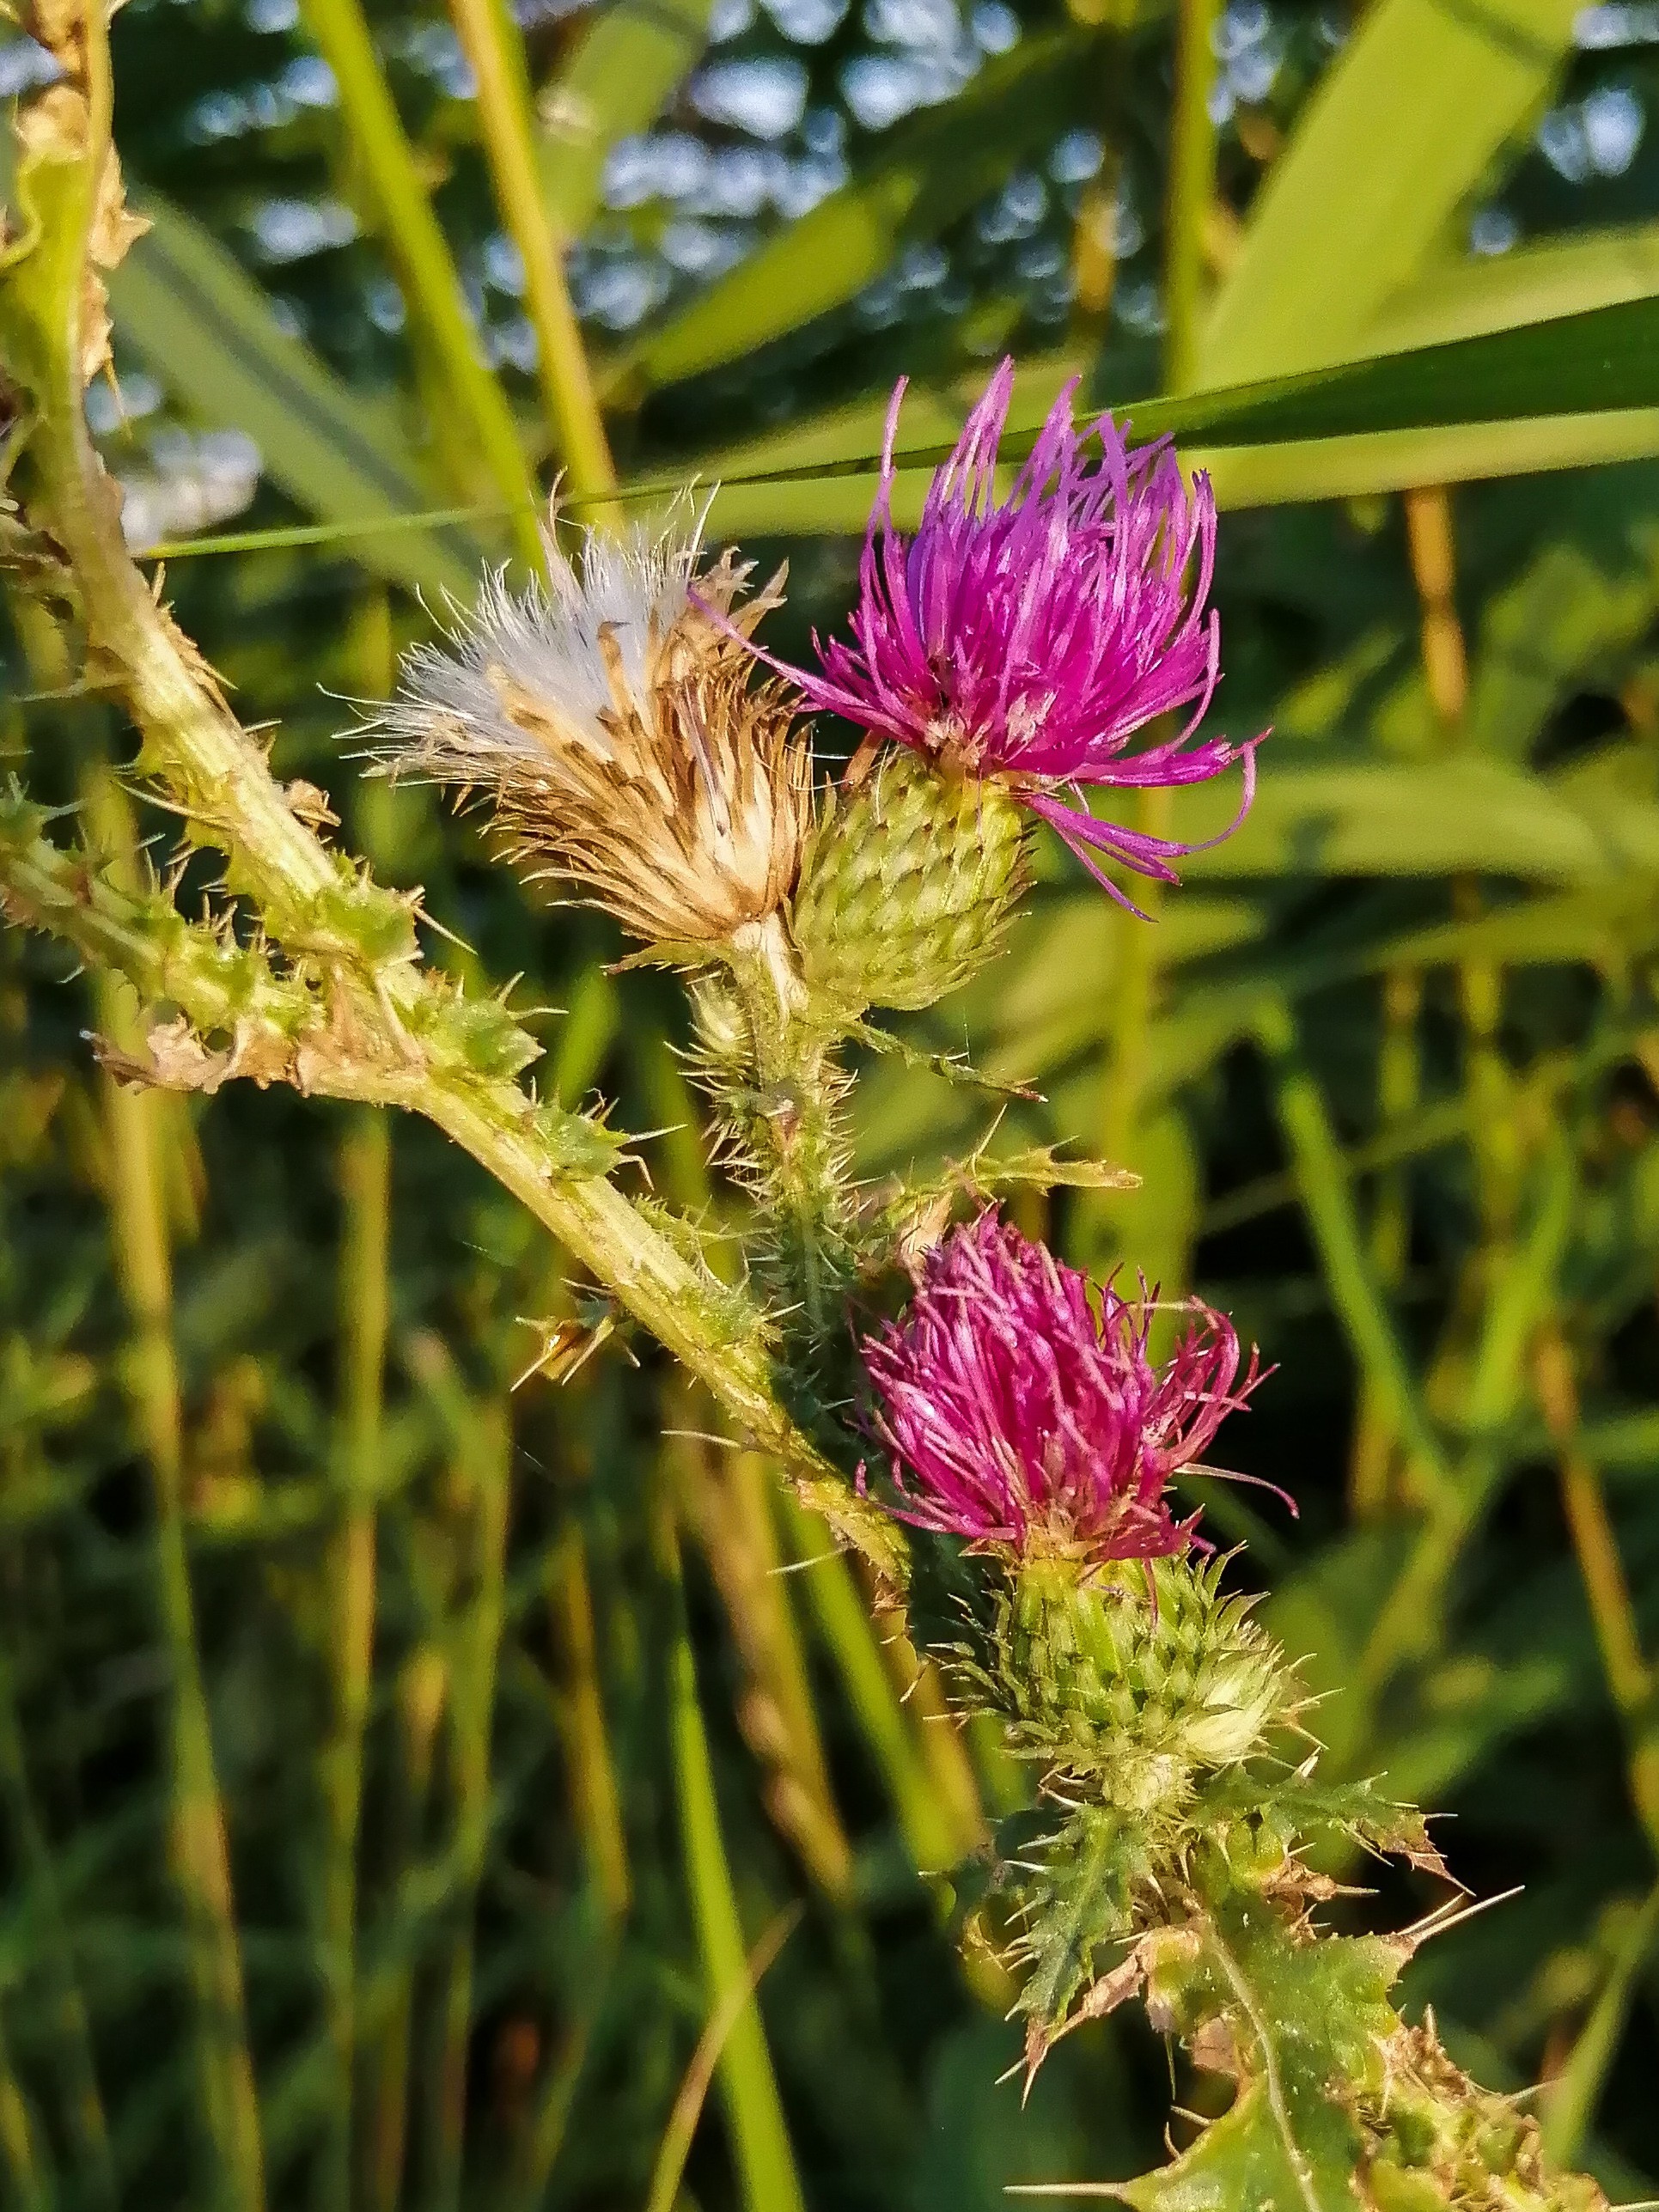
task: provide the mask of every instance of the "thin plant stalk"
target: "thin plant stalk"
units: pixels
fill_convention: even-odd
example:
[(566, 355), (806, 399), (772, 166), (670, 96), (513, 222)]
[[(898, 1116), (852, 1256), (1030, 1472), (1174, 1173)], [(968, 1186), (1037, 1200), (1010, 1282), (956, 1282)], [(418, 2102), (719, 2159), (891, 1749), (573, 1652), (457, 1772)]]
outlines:
[(741, 1993), (735, 2017), (725, 2038), (718, 2073), (742, 2203), (749, 2212), (804, 2212), (804, 2203), (759, 2006), (749, 1980), (748, 1947), (744, 1938), (722, 1826), (680, 1581), (677, 1534), (665, 1502), (658, 1502), (656, 1540), (660, 1564), (673, 1592), (675, 1623), (669, 1661), (670, 1722), (685, 1871), (711, 2007), (720, 2008), (735, 1990)]
[(317, 2166), (318, 2202), (330, 2212), (349, 2212), (351, 2198), (352, 2081), (357, 2055), (355, 1996), (358, 1857), (375, 1612), (375, 1487), (379, 1466), (389, 1295), (390, 1131), (384, 1112), (358, 1109), (343, 1133), (339, 1160), (344, 1222), (339, 1281), (339, 1339), (342, 1360), (339, 1459), (342, 1510), (326, 1564), (326, 1636), (331, 1668), (329, 1731), (319, 1760), (324, 1807), (322, 1936), (327, 2028), (340, 2093), (330, 2101), (328, 2130)]
[(51, 1845), (31, 1784), (11, 1667), (0, 1652), (0, 1800), (3, 1800), (18, 1876), (45, 1934), (43, 1965), (50, 1989), (49, 2012), (54, 2069), (76, 2166), (88, 2203), (113, 2210), (119, 2200), (90, 2030)]
[[(1419, 1033), (1423, 994), (1422, 971), (1406, 964), (1388, 971), (1382, 993), (1383, 1030), (1379, 1058), (1380, 1143), (1396, 1139), (1411, 1125), (1421, 1106), (1422, 1061)], [(1349, 1501), (1356, 1520), (1367, 1520), (1381, 1518), (1389, 1506), (1399, 1438), (1369, 1376), (1362, 1379), (1359, 1408), (1351, 1458)], [(1403, 1161), (1383, 1169), (1378, 1176), (1370, 1233), (1371, 1260), (1377, 1281), (1385, 1292), (1399, 1292), (1410, 1254), (1410, 1177)]]
[(425, 2202), (432, 2212), (452, 2212), (460, 2202), (467, 2058), (472, 2028), (474, 1916), (490, 1835), (491, 1802), (490, 1764), (497, 1664), (505, 1612), (504, 1583), (513, 1441), (509, 1411), (503, 1404), (461, 1403), (459, 1385), (436, 1340), (422, 1339), (418, 1358), (435, 1393), (455, 1410), (457, 1472), (470, 1519), (466, 1609), (460, 1620), (451, 1675), (449, 1757), (453, 1792), (455, 1878), (449, 1909), (454, 1933), (438, 1974), (439, 2056), (431, 2108), (433, 2154)]
[[(367, 2197), (374, 2212), (398, 2212), (407, 2154), (409, 2082), (415, 1959), (409, 1953), (396, 1963), (368, 2051)], [(422, 1644), (403, 1663), (396, 1695), (398, 1753), (389, 1820), (388, 1888), (394, 1896), (418, 1856), (431, 1793), (436, 1743), (448, 1691), (448, 1670), (442, 1654), (432, 1645)]]
[[(235, 1917), (227, 1824), (218, 1782), (188, 1562), (185, 1516), (181, 1391), (174, 1343), (172, 1264), (164, 1195), (162, 1100), (105, 1072), (102, 1080), (103, 1117), (109, 1150), (109, 1216), (118, 1278), (134, 1332), (126, 1361), (128, 1386), (156, 1506), (155, 1552), (160, 1625), (170, 1666), (170, 1850), (186, 1919), (204, 2118), (219, 2191), (235, 2212), (262, 2212), (265, 2195), (261, 2126), (247, 2026), (242, 1963)], [(131, 856), (135, 839), (125, 801), (111, 777), (98, 779), (88, 810), (107, 850)], [(113, 978), (101, 971), (95, 987), (101, 1029), (119, 1044), (133, 1042), (131, 1007)]]
[(408, 298), (412, 320), (438, 366), (449, 404), (508, 509), (520, 554), (534, 568), (541, 567), (537, 488), (504, 393), (484, 362), (455, 267), (379, 59), (369, 25), (358, 0), (303, 0), (305, 25), (334, 75), (353, 158), (360, 168), (383, 241)]
[[(1114, 914), (1116, 940), (1109, 1057), (1101, 1113), (1101, 1153), (1108, 1164), (1133, 1167), (1141, 1104), (1147, 1080), (1151, 1024), (1158, 994), (1158, 930), (1120, 908)], [(1168, 834), (1169, 795), (1165, 789), (1151, 788), (1135, 793), (1135, 830), (1156, 837)], [(1154, 880), (1137, 887), (1138, 902), (1154, 923), (1163, 904), (1163, 885)]]
[(546, 1592), (554, 1642), (561, 1661), (561, 1708), (573, 1809), (591, 1877), (607, 1922), (615, 1926), (625, 1920), (631, 1900), (631, 1875), (619, 1793), (604, 1708), (591, 1587), (582, 1530), (573, 1522), (564, 1528), (548, 1552)]
[(601, 2014), (608, 1998), (615, 1961), (614, 1931), (581, 1977), (581, 2002), (544, 2078), (525, 2130), (508, 2202), (513, 2212), (542, 2212)]
[(1607, 2076), (1615, 2059), (1639, 1978), (1659, 1938), (1659, 1888), (1656, 1885), (1637, 1913), (1564, 2069), (1551, 2085), (1540, 2114), (1543, 2146), (1546, 2156), (1560, 2166), (1571, 2166), (1579, 2156)]
[(1259, 1016), (1259, 1033), (1269, 1056), (1279, 1122), (1334, 1302), (1361, 1370), (1413, 1456), (1435, 1472), (1438, 1488), (1448, 1488), (1450, 1476), (1444, 1453), (1431, 1427), (1381, 1286), (1376, 1279), (1320, 1088), (1297, 1057), (1294, 1026), (1282, 1002), (1273, 1002)]
[(743, 1981), (732, 1986), (711, 2009), (672, 2108), (654, 2166), (644, 2212), (674, 2212), (686, 2164), (706, 2095), (727, 2041), (765, 1974), (801, 1917), (799, 1906), (779, 1915), (751, 1952)]
[(526, 308), (537, 339), (537, 374), (574, 503), (591, 523), (607, 520), (618, 481), (581, 332), (564, 276), (560, 242), (553, 230), (540, 181), (534, 139), (532, 91), (521, 33), (503, 0), (449, 0), (452, 20), (477, 80), (478, 119), (501, 214), (524, 265)]
[(1558, 1324), (1551, 1323), (1539, 1333), (1533, 1362), (1535, 1393), (1558, 1454), (1562, 1503), (1610, 1693), (1627, 1734), (1632, 1801), (1656, 1854), (1659, 1856), (1659, 1731), (1652, 1710), (1656, 1679), (1644, 1651), (1631, 1593), (1598, 1470), (1583, 1448), (1578, 1390), (1571, 1349)]
[(684, 1473), (687, 1508), (698, 1530), (747, 1676), (738, 1714), (747, 1740), (766, 1770), (765, 1801), (775, 1823), (794, 1844), (810, 1873), (833, 1896), (845, 1898), (852, 1880), (852, 1851), (833, 1800), (799, 1637), (790, 1606), (771, 1511), (764, 1464), (755, 1453), (731, 1453), (724, 1468), (715, 1467), (711, 1447), (687, 1435), (678, 1457)]
[(861, 1593), (828, 1528), (786, 1493), (783, 1503), (786, 1539), (798, 1571), (792, 1578), (802, 1590), (837, 1667), (860, 1728), (887, 1785), (913, 1864), (924, 1873), (955, 1864), (961, 1837), (959, 1825), (936, 1789), (921, 1746), (907, 1720), (898, 1686)]
[(0, 2020), (0, 2155), (11, 2202), (15, 2202), (18, 2212), (52, 2212), (53, 2196), (44, 2166), (29, 2107), (15, 2072), (3, 2023)]
[(1211, 39), (1219, 12), (1218, 0), (1179, 0), (1166, 217), (1165, 267), (1166, 384), (1174, 393), (1189, 389), (1199, 381), (1207, 219), (1216, 192), (1216, 127), (1208, 105), (1217, 69)]

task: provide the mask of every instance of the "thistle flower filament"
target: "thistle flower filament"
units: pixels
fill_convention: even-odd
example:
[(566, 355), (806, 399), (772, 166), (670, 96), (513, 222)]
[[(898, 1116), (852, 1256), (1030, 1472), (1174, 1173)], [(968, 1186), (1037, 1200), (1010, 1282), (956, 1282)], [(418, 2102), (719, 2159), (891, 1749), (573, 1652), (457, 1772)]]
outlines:
[[(817, 643), (821, 669), (808, 672), (771, 662), (798, 684), (808, 702), (915, 750), (949, 771), (1006, 781), (1114, 893), (1099, 862), (1113, 860), (1146, 876), (1173, 881), (1172, 858), (1199, 849), (1095, 819), (1081, 801), (1085, 786), (1166, 787), (1205, 781), (1241, 761), (1246, 811), (1253, 791), (1255, 742), (1191, 741), (1219, 679), (1219, 618), (1205, 606), (1213, 570), (1217, 516), (1207, 478), (1186, 479), (1167, 441), (1131, 449), (1107, 416), (1079, 433), (1070, 419), (1076, 380), (1060, 393), (1003, 503), (995, 499), (997, 459), (1014, 389), (1012, 362), (1004, 362), (970, 416), (951, 458), (935, 475), (915, 537), (901, 536), (890, 516), (902, 381), (887, 414), (878, 497), (867, 533), (850, 642)], [(1180, 732), (1131, 753), (1130, 740), (1156, 717), (1192, 708)]]
[(1239, 1339), (1227, 1317), (1195, 1303), (1193, 1324), (1162, 1367), (1148, 1356), (1150, 1301), (1125, 1301), (1109, 1283), (1092, 1291), (1086, 1277), (988, 1212), (934, 1249), (906, 1319), (864, 1344), (864, 1361), (876, 1398), (875, 1429), (892, 1455), (897, 1516), (913, 1525), (1028, 1555), (1060, 1555), (1099, 1563), (1170, 1556), (1187, 1545), (1193, 1522), (1175, 1520), (1167, 1496), (1170, 1478), (1198, 1460), (1229, 1411), (1241, 1407), (1259, 1377), (1253, 1353), (1241, 1379)]

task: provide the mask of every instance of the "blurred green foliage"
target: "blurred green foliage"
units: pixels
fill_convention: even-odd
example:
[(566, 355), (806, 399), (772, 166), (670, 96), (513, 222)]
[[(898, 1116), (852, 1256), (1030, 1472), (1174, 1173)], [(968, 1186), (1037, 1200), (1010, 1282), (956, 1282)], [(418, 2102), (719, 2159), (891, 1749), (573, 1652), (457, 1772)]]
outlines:
[[(601, 409), (625, 489), (723, 477), (713, 526), (795, 561), (784, 647), (845, 609), (889, 382), (913, 377), (902, 448), (930, 456), (998, 351), (1016, 350), (1027, 426), (1066, 380), (1190, 435), (1217, 475), (1228, 727), (1274, 727), (1254, 814), (1144, 924), (1119, 913), (1056, 854), (1000, 966), (912, 1033), (1046, 1094), (1010, 1119), (1137, 1168), (1140, 1190), (1028, 1206), (1073, 1257), (1205, 1291), (1278, 1366), (1225, 1449), (1301, 1506), (1206, 1484), (1202, 1502), (1316, 1689), (1334, 1773), (1375, 1773), (1452, 1814), (1441, 1841), (1475, 1893), (1522, 1892), (1429, 1947), (1411, 1973), (1452, 2047), (1503, 2087), (1539, 2083), (1551, 2141), (1628, 2198), (1653, 2193), (1659, 2029), (1659, 394), (1652, 367), (1659, 46), (1642, 7), (1272, 9), (1086, 11), (916, 0), (715, 0), (492, 16), (539, 164), (539, 213), (503, 222), (467, 54), (442, 15), (371, 10), (380, 100), (320, 60), (348, 51), (357, 10), (335, 0), (134, 0), (116, 23), (119, 141), (152, 229), (113, 283), (120, 406), (99, 394), (104, 449), (149, 541), (246, 529), (168, 570), (181, 620), (387, 882), (423, 885), (457, 972), (521, 975), (544, 1002), (548, 1090), (614, 1099), (658, 1188), (719, 1213), (669, 984), (610, 974), (605, 926), (528, 900), (427, 795), (363, 781), (338, 734), (442, 602), (523, 540), (524, 501)], [(253, 1092), (197, 1101), (120, 1091), (90, 1065), (84, 1031), (121, 1032), (116, 995), (64, 985), (62, 954), (5, 932), (0, 964), (0, 2169), (20, 2207), (227, 2203), (285, 2205), (990, 2208), (1008, 2184), (1122, 2176), (1157, 2155), (1167, 2059), (1139, 2025), (1093, 2026), (1061, 2046), (1022, 2107), (995, 1976), (954, 1953), (948, 1870), (1028, 1785), (939, 1709), (854, 1576), (643, 1344), (611, 1331), (538, 1230), (430, 1131)], [(38, 797), (121, 818), (122, 732), (20, 623), (2, 742)], [(972, 1143), (991, 1107), (889, 1058), (860, 1084), (859, 1138), (869, 1174)], [(551, 357), (525, 279), (548, 243), (587, 350)], [(1223, 826), (1225, 795), (1189, 792), (1156, 826), (1198, 838)], [(223, 1817), (234, 1896), (215, 1895), (201, 1834)], [(158, 812), (124, 832), (168, 847)]]

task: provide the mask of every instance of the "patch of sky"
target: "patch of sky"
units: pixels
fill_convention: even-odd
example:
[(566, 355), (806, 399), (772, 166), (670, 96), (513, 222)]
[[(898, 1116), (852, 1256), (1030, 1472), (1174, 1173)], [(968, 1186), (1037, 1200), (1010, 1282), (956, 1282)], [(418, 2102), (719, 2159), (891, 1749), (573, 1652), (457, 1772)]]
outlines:
[(1002, 244), (1028, 238), (1036, 230), (1047, 210), (1048, 194), (1041, 179), (1032, 172), (1016, 172), (991, 204), (979, 213), (975, 226), (980, 238), (987, 243)]
[(290, 31), (298, 24), (300, 14), (299, 0), (247, 0), (244, 18), (249, 27), (257, 33), (275, 35)]
[(86, 392), (85, 411), (89, 426), (96, 436), (108, 436), (143, 419), (160, 408), (163, 397), (162, 387), (154, 379), (141, 371), (123, 371), (119, 376), (119, 390), (104, 379), (97, 380)]
[(1087, 182), (1098, 174), (1104, 161), (1104, 146), (1098, 134), (1081, 126), (1066, 132), (1057, 143), (1048, 156), (1048, 174), (1061, 186)]
[(0, 98), (9, 98), (53, 82), (64, 74), (61, 67), (49, 52), (32, 39), (26, 37), (6, 40), (0, 47)]
[(345, 245), (357, 235), (357, 216), (345, 204), (325, 198), (315, 201), (277, 198), (262, 203), (247, 220), (261, 259), (273, 265), (287, 264)]
[(386, 41), (388, 51), (428, 77), (450, 98), (470, 101), (477, 93), (476, 77), (453, 29), (445, 22), (428, 21), (405, 25)]
[(709, 18), (708, 40), (711, 45), (723, 44), (744, 34), (752, 26), (755, 18), (754, 0), (715, 0)]
[(840, 26), (847, 15), (851, 0), (761, 0), (765, 10), (781, 34), (793, 43), (808, 46), (822, 45)]
[(260, 453), (253, 440), (239, 430), (220, 430), (195, 434), (172, 427), (156, 432), (150, 441), (151, 469), (121, 474), (123, 497), (121, 525), (127, 544), (135, 551), (145, 551), (168, 539), (201, 532), (245, 510), (256, 495), (261, 468)]
[(1163, 308), (1157, 286), (1148, 279), (1119, 284), (1113, 295), (1113, 311), (1117, 320), (1136, 336), (1155, 336), (1164, 328)]
[(505, 233), (495, 232), (485, 241), (479, 253), (483, 282), (491, 289), (515, 299), (523, 296), (526, 279), (522, 256), (515, 241)]
[(894, 272), (900, 283), (907, 290), (913, 292), (928, 291), (943, 284), (949, 275), (950, 263), (948, 253), (940, 245), (915, 243), (907, 247), (900, 258)]
[(1492, 205), (1479, 210), (1470, 224), (1469, 241), (1471, 250), (1478, 256), (1491, 258), (1508, 252), (1517, 243), (1520, 235), (1519, 224), (1510, 210)]
[(483, 350), (491, 367), (509, 366), (527, 375), (534, 372), (539, 358), (539, 345), (534, 327), (526, 317), (515, 316), (501, 324), (486, 327), (483, 333)]
[(840, 88), (855, 119), (867, 131), (880, 132), (917, 109), (941, 103), (960, 90), (974, 72), (975, 60), (952, 55), (902, 53), (858, 56), (850, 60), (840, 71)]
[(803, 119), (809, 82), (805, 64), (793, 57), (759, 57), (714, 63), (698, 74), (689, 91), (692, 105), (705, 119), (738, 129), (765, 141), (775, 141), (793, 132)]
[(1632, 164), (1644, 134), (1645, 119), (1642, 104), (1633, 91), (1624, 86), (1603, 86), (1594, 90), (1581, 102), (1552, 109), (1539, 125), (1535, 140), (1543, 156), (1564, 180), (1577, 185), (1595, 176), (1610, 177), (1623, 174)]
[(339, 95), (338, 87), (332, 70), (320, 56), (304, 54), (296, 57), (285, 67), (276, 82), (275, 90), (299, 108), (326, 109), (337, 105)]
[(402, 331), (406, 320), (406, 307), (401, 290), (394, 280), (385, 275), (372, 280), (365, 292), (365, 306), (369, 320), (375, 328), (387, 335), (394, 335)]
[(672, 283), (668, 269), (662, 262), (636, 255), (595, 255), (571, 262), (571, 289), (579, 316), (617, 332), (634, 327), (667, 297)]
[(735, 265), (747, 250), (751, 240), (746, 230), (710, 223), (694, 217), (680, 216), (666, 225), (657, 244), (664, 259), (680, 274), (709, 282)]
[(974, 41), (983, 53), (992, 56), (1006, 53), (1017, 43), (1021, 34), (1020, 19), (1004, 0), (977, 0), (969, 20), (969, 27)]
[(1573, 36), (1577, 46), (1584, 50), (1606, 50), (1659, 42), (1659, 6), (1651, 0), (1610, 0), (1610, 3), (1589, 6), (1580, 10), (1573, 23)]
[(808, 111), (802, 127), (802, 137), (808, 151), (820, 156), (838, 155), (845, 152), (847, 137), (846, 119), (839, 108), (823, 107)]

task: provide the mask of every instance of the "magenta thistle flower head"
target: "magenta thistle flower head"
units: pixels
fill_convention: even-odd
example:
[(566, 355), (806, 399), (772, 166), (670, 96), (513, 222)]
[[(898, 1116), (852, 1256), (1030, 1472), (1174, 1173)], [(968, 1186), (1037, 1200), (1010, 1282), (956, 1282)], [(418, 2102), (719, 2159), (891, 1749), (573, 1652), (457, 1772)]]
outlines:
[(1173, 1555), (1189, 1543), (1193, 1521), (1174, 1519), (1166, 1492), (1172, 1476), (1196, 1462), (1229, 1412), (1241, 1406), (1260, 1377), (1254, 1353), (1241, 1380), (1239, 1339), (1227, 1317), (1194, 1302), (1192, 1325), (1167, 1362), (1156, 1366), (1147, 1355), (1151, 1301), (1125, 1301), (1109, 1283), (1092, 1293), (1088, 1279), (989, 1212), (951, 1234), (928, 1256), (921, 1286), (903, 1321), (864, 1343), (863, 1359), (875, 1396), (875, 1429), (892, 1454), (897, 1515), (915, 1526), (1017, 1551), (1082, 1557), (1090, 1564)]
[[(1208, 779), (1241, 759), (1245, 774), (1241, 820), (1253, 793), (1255, 743), (1192, 739), (1219, 678), (1219, 618), (1205, 607), (1214, 564), (1216, 507), (1206, 476), (1186, 482), (1168, 440), (1131, 449), (1106, 415), (1079, 433), (1070, 417), (1076, 379), (1059, 395), (1003, 503), (995, 501), (996, 460), (1014, 388), (1013, 363), (1005, 359), (930, 486), (915, 537), (897, 532), (889, 510), (902, 381), (887, 414), (879, 493), (866, 538), (851, 643), (815, 641), (822, 673), (784, 667), (810, 703), (978, 777), (1006, 778), (1118, 897), (1095, 856), (1113, 859), (1145, 875), (1172, 881), (1171, 858), (1198, 849), (1096, 820), (1081, 801), (1085, 786), (1178, 786)], [(1134, 753), (1126, 750), (1136, 733), (1162, 713), (1192, 708), (1180, 733)]]

